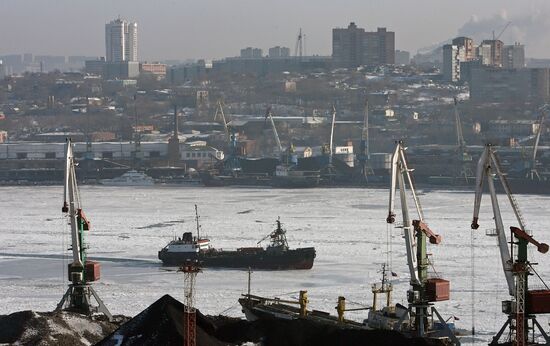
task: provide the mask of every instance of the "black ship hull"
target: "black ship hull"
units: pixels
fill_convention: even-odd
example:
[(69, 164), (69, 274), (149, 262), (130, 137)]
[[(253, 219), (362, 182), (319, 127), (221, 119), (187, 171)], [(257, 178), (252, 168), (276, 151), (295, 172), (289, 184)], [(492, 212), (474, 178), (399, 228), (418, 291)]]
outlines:
[(193, 261), (198, 260), (202, 267), (219, 268), (249, 268), (254, 269), (277, 270), (311, 269), (313, 265), (315, 256), (315, 249), (311, 247), (278, 252), (265, 250), (250, 252), (238, 250), (236, 251), (223, 251), (211, 250), (198, 253), (191, 253), (171, 252), (160, 250), (158, 256), (165, 266), (178, 266), (183, 264), (189, 260)]
[(416, 337), (406, 333), (394, 330), (373, 329), (361, 323), (350, 320), (339, 321), (337, 317), (331, 315), (327, 312), (313, 310), (307, 312), (306, 316), (300, 316), (298, 306), (293, 306), (279, 302), (275, 299), (269, 299), (272, 303), (265, 303), (265, 298), (251, 295), (245, 295), (238, 300), (247, 319), (252, 322), (260, 324), (264, 323), (277, 330), (277, 334), (280, 339), (274, 344), (297, 345), (382, 345), (390, 346), (397, 345), (436, 345), (447, 346), (453, 344), (444, 338), (438, 337)]

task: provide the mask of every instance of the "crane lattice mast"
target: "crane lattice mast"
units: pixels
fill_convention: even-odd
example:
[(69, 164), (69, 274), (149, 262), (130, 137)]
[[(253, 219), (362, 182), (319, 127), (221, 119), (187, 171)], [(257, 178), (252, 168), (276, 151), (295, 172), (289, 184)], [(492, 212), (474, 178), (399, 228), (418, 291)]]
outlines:
[(188, 261), (178, 270), (184, 273), (184, 294), (185, 298), (184, 315), (184, 346), (197, 346), (196, 338), (197, 336), (196, 325), (195, 291), (196, 275), (201, 272), (198, 262)]

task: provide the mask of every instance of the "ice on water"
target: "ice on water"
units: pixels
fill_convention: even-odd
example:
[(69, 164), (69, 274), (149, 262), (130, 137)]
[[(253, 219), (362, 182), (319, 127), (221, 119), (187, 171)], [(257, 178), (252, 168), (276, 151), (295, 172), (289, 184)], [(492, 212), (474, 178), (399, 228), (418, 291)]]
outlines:
[[(394, 278), (394, 301), (405, 304), (408, 279), (404, 242), (399, 228), (388, 227), (386, 223), (388, 191), (383, 189), (315, 189), (293, 190), (250, 188), (101, 187), (83, 186), (81, 192), (84, 209), (93, 226), (89, 235), (89, 257), (102, 259), (102, 279), (94, 286), (112, 313), (134, 315), (164, 294), (170, 294), (179, 299), (183, 298), (183, 278), (181, 274), (161, 269), (156, 253), (172, 238), (195, 229), (193, 204), (198, 204), (203, 235), (208, 235), (216, 248), (252, 246), (272, 230), (276, 217), (281, 216), (291, 247), (316, 246), (317, 256), (313, 269), (306, 271), (257, 271), (252, 274), (252, 292), (259, 295), (293, 298), (301, 288), (309, 291), (310, 308), (333, 312), (339, 295), (345, 296), (349, 306), (371, 305), (371, 285), (379, 280), (381, 264), (387, 260), (387, 251), (391, 248), (391, 268), (398, 276)], [(70, 237), (67, 221), (61, 214), (62, 187), (0, 187), (0, 292), (0, 314), (29, 309), (40, 311), (51, 311), (65, 292)], [(470, 227), (473, 204), (473, 191), (421, 191), (420, 198), (429, 227), (443, 237), (442, 244), (429, 246), (436, 273), (451, 281), (451, 300), (436, 305), (445, 318), (456, 316), (458, 328), (471, 329), (473, 308), (477, 334), (488, 340), (504, 323), (505, 315), (501, 313), (501, 301), (508, 298), (495, 237), (486, 237), (484, 230), (494, 228), (489, 196), (484, 197), (479, 230), (472, 234)], [(203, 313), (242, 316), (237, 300), (247, 289), (247, 271), (206, 269), (197, 278), (196, 305)], [(535, 238), (543, 242), (550, 242), (550, 232), (547, 228), (550, 197), (517, 195), (527, 224)], [(536, 268), (543, 278), (550, 278), (550, 256), (543, 256), (532, 250), (531, 261), (540, 263)], [(516, 224), (505, 197), (500, 197), (506, 227)], [(349, 313), (348, 317), (358, 320), (366, 318), (366, 311)], [(472, 286), (472, 240), (475, 245), (473, 249), (475, 282)], [(396, 203), (398, 224), (401, 219), (400, 205)], [(543, 317), (538, 318), (547, 329), (548, 320)], [(540, 283), (531, 277), (532, 287)], [(472, 288), (476, 290), (472, 303)], [(392, 236), (388, 246), (388, 233)]]

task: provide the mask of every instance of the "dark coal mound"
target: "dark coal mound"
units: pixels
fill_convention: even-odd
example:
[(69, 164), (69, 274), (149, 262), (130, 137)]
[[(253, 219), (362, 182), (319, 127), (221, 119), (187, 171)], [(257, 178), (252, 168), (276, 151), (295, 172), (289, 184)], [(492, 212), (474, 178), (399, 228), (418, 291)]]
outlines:
[[(184, 314), (184, 305), (169, 295), (165, 295), (122, 326), (96, 345), (102, 346), (119, 345), (182, 345), (184, 338), (183, 328)], [(234, 328), (230, 326), (247, 325), (247, 321), (230, 319), (231, 323), (222, 319), (215, 323), (197, 310), (196, 320), (197, 324), (197, 345), (202, 346), (232, 345), (241, 343), (242, 333), (235, 331), (241, 327)]]
[(91, 317), (72, 312), (60, 311), (42, 313), (30, 311), (21, 311), (6, 315), (0, 316), (0, 344), (41, 345), (89, 345), (97, 342), (101, 340), (107, 335), (115, 330), (126, 318), (122, 316), (116, 316), (115, 321), (110, 323), (104, 316), (95, 316)]

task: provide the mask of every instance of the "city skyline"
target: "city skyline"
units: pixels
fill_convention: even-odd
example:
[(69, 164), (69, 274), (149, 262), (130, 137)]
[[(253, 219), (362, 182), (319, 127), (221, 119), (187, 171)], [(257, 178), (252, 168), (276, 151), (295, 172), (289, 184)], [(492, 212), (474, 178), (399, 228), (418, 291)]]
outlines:
[[(295, 4), (287, 0), (274, 3), (260, 3), (250, 0), (189, 2), (163, 1), (156, 3), (144, 0), (109, 2), (105, 0), (75, 5), (67, 0), (51, 1), (26, 0), (22, 1), (4, 0), (0, 6), (3, 13), (11, 13), (0, 24), (0, 55), (30, 52), (37, 55), (72, 55), (101, 56), (105, 54), (104, 25), (118, 16), (140, 23), (140, 61), (175, 59), (219, 58), (238, 55), (241, 48), (250, 46), (265, 49), (275, 46), (293, 47), (300, 27), (306, 35), (308, 54), (331, 55), (331, 30), (336, 27), (345, 27), (353, 21), (371, 32), (383, 26), (396, 33), (396, 48), (414, 53), (419, 49), (439, 44), (458, 35), (472, 36), (477, 42), (482, 38), (490, 38), (492, 31), (499, 32), (508, 21), (512, 22), (501, 38), (507, 43), (522, 42), (527, 47), (526, 54), (530, 57), (550, 57), (550, 47), (544, 44), (544, 34), (550, 26), (546, 14), (550, 12), (550, 6), (539, 0), (521, 2), (492, 0), (481, 3), (468, 0), (459, 8), (434, 0), (425, 0), (412, 4), (403, 0), (395, 0), (383, 3), (364, 3), (357, 0), (346, 0), (337, 4), (325, 0), (312, 4)], [(20, 21), (24, 17), (32, 18), (32, 21)]]

